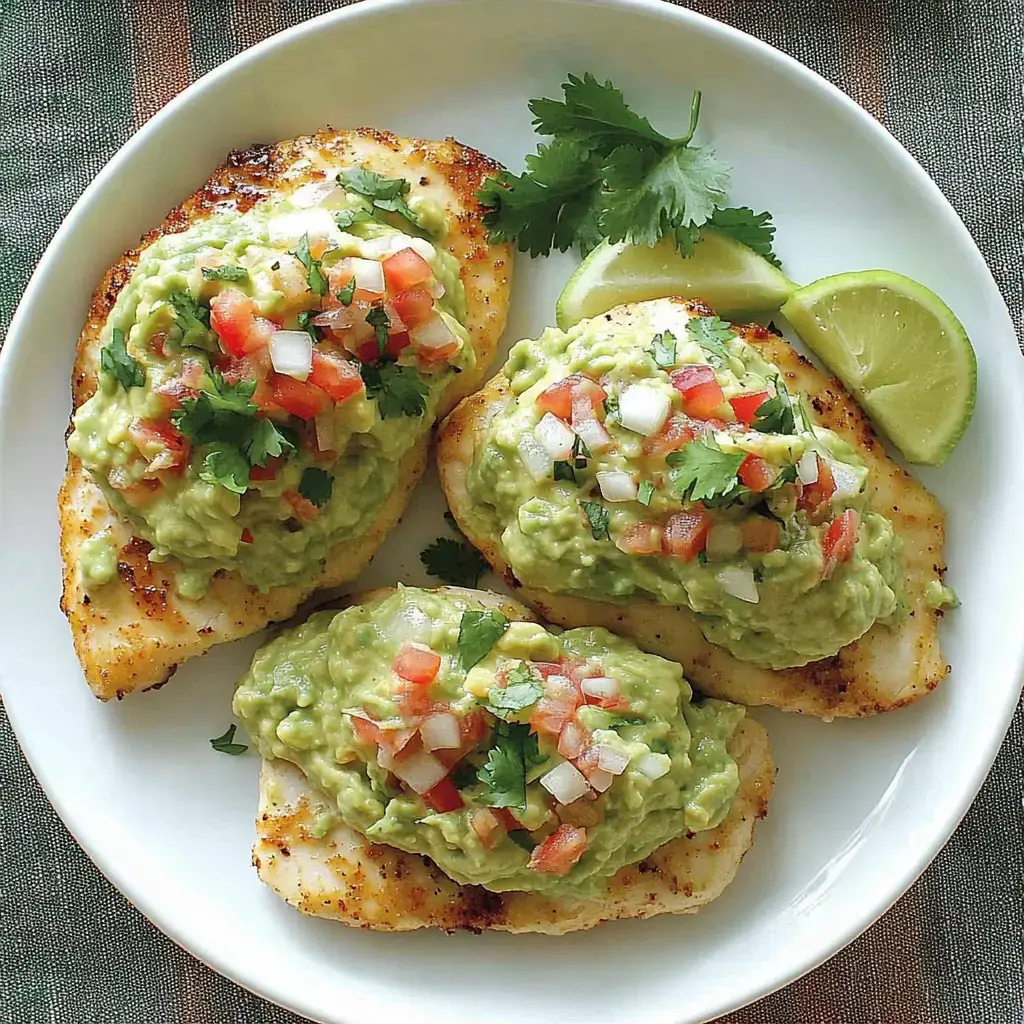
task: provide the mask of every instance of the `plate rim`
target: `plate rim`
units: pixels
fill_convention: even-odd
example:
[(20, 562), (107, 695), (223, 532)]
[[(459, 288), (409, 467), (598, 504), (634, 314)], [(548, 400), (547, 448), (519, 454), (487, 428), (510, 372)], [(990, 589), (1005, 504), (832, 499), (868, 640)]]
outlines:
[[(330, 24), (387, 17), (410, 6), (498, 6), (503, 0), (361, 0), (287, 27), (240, 52), (191, 83), (130, 136), (108, 160), (70, 208), (33, 271), (16, 308), (0, 354), (0, 423), (8, 404), (5, 397), (14, 385), (16, 354), (23, 347), (22, 324), (53, 271), (59, 249), (112, 176), (170, 120), (197, 97), (276, 48), (287, 45)], [(1014, 337), (1017, 333), (1002, 293), (980, 249), (955, 208), (921, 164), (886, 127), (838, 87), (794, 57), (759, 38), (709, 16), (665, 0), (545, 0), (563, 6), (616, 8), (695, 28), (751, 52), (842, 108), (897, 164), (897, 173), (940, 207), (959, 238), (962, 256), (970, 258), (991, 284), (999, 303), (994, 313)], [(736, 1002), (731, 998), (715, 1011), (715, 1015), (733, 1012), (786, 987), (833, 957), (882, 917), (934, 861), (974, 802), (991, 769), (1012, 722), (1024, 681), (1024, 630), (1018, 640), (1014, 670), (1006, 673), (1018, 682), (1008, 687), (999, 719), (989, 733), (979, 765), (957, 804), (900, 870), (894, 871), (881, 899), (871, 901), (867, 912), (850, 915), (850, 922), (832, 934), (828, 942), (805, 949), (781, 968), (766, 973), (764, 980)], [(125, 879), (116, 862), (102, 863), (78, 836), (82, 815), (58, 796), (49, 770), (22, 741), (18, 713), (5, 698), (5, 709), (22, 753), (50, 803), (73, 838), (108, 881), (163, 934), (215, 972), (273, 1004), (322, 1024), (340, 1024), (342, 1017), (324, 1017), (298, 993), (281, 994), (257, 977), (247, 975), (209, 948), (200, 931), (184, 935), (177, 922), (168, 919), (159, 903), (151, 901), (146, 890)], [(350, 1018), (346, 1011), (345, 1024), (363, 1024), (371, 1019), (360, 1011)], [(1017, 378), (1024, 386), (1024, 363), (1017, 366)]]

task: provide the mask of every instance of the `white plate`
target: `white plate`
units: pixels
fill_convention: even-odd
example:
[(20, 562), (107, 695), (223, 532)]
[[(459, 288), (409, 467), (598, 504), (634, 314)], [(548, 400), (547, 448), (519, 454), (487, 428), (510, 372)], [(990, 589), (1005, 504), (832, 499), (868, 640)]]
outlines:
[[(969, 805), (992, 761), (1017, 699), (1024, 640), (1024, 553), (1018, 533), (1024, 471), (1010, 444), (1022, 436), (1022, 364), (1006, 308), (971, 238), (932, 182), (888, 133), (835, 89), (768, 46), (677, 7), (626, 1), (581, 4), (540, 0), (414, 3), (362, 3), (289, 31), (231, 61), (184, 93), (125, 146), (77, 203), (32, 280), (4, 348), (0, 384), (0, 659), (6, 704), (26, 754), (60, 815), (102, 870), (157, 925), (207, 963), (262, 995), (324, 1022), (481, 1022), (632, 1020), (697, 1022), (728, 1011), (789, 981), (839, 949), (892, 904), (933, 857)], [(565, 938), (372, 934), (303, 918), (262, 887), (249, 863), (258, 762), (214, 753), (207, 742), (228, 724), (231, 687), (256, 642), (234, 644), (184, 668), (164, 690), (105, 706), (93, 700), (81, 678), (61, 612), (55, 497), (62, 474), (73, 348), (92, 289), (110, 263), (205, 178), (231, 147), (284, 138), (322, 126), (371, 124), (425, 137), (452, 134), (518, 169), (535, 144), (525, 100), (555, 93), (566, 72), (588, 70), (612, 78), (656, 125), (682, 129), (694, 85), (704, 90), (702, 133), (736, 167), (732, 201), (773, 210), (787, 271), (800, 282), (842, 270), (882, 266), (912, 275), (940, 293), (964, 322), (978, 350), (980, 400), (973, 425), (945, 469), (920, 474), (949, 511), (949, 574), (964, 603), (944, 624), (943, 643), (955, 672), (937, 692), (913, 708), (873, 720), (829, 725), (763, 712), (781, 768), (770, 814), (731, 889), (699, 916), (619, 923)], [(373, 583), (425, 582), (416, 559), (422, 543), (443, 531), (437, 486), (429, 480), (370, 574)], [(574, 260), (519, 261), (509, 339), (534, 334), (553, 319), (553, 302)]]

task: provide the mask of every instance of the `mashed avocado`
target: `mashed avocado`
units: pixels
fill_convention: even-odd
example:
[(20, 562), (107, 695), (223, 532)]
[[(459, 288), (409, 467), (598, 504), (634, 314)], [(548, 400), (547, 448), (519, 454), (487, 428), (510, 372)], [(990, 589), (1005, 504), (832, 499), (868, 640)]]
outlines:
[(813, 421), (805, 398), (790, 394), (780, 374), (742, 332), (709, 315), (688, 315), (683, 304), (662, 302), (641, 305), (636, 314), (583, 321), (565, 333), (555, 329), (513, 347), (505, 368), (512, 394), (505, 409), (491, 421), (466, 481), (483, 529), (501, 537), (504, 554), (516, 575), (526, 585), (613, 602), (649, 601), (692, 608), (706, 636), (743, 660), (775, 669), (831, 656), (879, 622), (892, 623), (902, 616), (900, 542), (887, 518), (868, 510), (868, 472), (849, 445)]
[[(579, 896), (598, 896), (609, 876), (682, 833), (713, 828), (725, 817), (738, 785), (737, 766), (725, 746), (745, 712), (741, 707), (713, 699), (696, 703), (678, 665), (638, 651), (634, 644), (600, 629), (574, 629), (555, 636), (536, 624), (509, 622), (470, 599), (401, 587), (387, 597), (339, 612), (321, 612), (261, 648), (235, 693), (234, 708), (264, 756), (291, 760), (330, 801), (343, 821), (373, 841), (428, 856), (455, 880), (499, 891), (515, 889)], [(427, 750), (431, 717), (445, 719), (457, 746)], [(550, 779), (552, 769), (578, 786), (574, 799)], [(428, 665), (410, 671), (405, 662), (426, 656)], [(441, 782), (423, 770), (440, 763)]]
[[(465, 297), (458, 261), (433, 241), (448, 229), (444, 211), (427, 201), (403, 203), (398, 185), (359, 170), (352, 179), (361, 191), (329, 181), (311, 183), (245, 212), (221, 210), (179, 233), (164, 234), (144, 248), (101, 333), (104, 350), (96, 393), (78, 409), (68, 444), (136, 535), (153, 544), (153, 560), (179, 559), (178, 590), (181, 597), (199, 597), (217, 570), (235, 571), (260, 590), (312, 577), (338, 542), (364, 534), (395, 485), (399, 462), (429, 428), (439, 399), (454, 374), (474, 364), (474, 353), (465, 330)], [(453, 341), (441, 359), (427, 359), (387, 276), (387, 296), (333, 287), (348, 266), (372, 266), (406, 249), (429, 265), (429, 280), (416, 285), (426, 312)], [(308, 375), (276, 373), (268, 334), (277, 329), (311, 334), (315, 361)], [(113, 576), (99, 541), (85, 583), (97, 587)], [(368, 193), (391, 194), (383, 211)], [(326, 325), (309, 322), (328, 312)], [(227, 292), (234, 304), (219, 307)]]

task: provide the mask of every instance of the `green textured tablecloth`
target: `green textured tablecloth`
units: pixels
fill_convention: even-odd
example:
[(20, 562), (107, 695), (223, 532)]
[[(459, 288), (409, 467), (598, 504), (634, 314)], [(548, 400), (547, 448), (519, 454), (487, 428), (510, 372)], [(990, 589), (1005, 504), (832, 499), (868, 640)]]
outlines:
[[(137, 127), (193, 79), (262, 38), (341, 4), (308, 0), (47, 0), (0, 0), (0, 338), (30, 273), (67, 210), (107, 159)], [(996, 275), (1020, 332), (1024, 301), (1024, 4), (1017, 0), (697, 0), (689, 5), (769, 41), (832, 80), (881, 119), (929, 171), (967, 223)], [(6, 721), (0, 712), (0, 1020), (4, 1024), (293, 1024), (299, 1018), (259, 1000), (209, 971), (159, 933), (102, 878), (57, 819), (27, 767)], [(829, 963), (783, 991), (727, 1018), (730, 1024), (1015, 1024), (1024, 1023), (1024, 714), (1019, 713), (989, 779), (963, 824), (923, 878), (878, 924)]]

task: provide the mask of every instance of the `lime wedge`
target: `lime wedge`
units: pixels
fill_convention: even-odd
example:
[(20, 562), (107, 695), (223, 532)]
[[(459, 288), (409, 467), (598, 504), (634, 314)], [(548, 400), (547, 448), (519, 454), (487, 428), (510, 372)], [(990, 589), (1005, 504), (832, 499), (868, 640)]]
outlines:
[(976, 357), (963, 326), (940, 298), (917, 282), (891, 271), (875, 270), (829, 276), (797, 290), (781, 309), (802, 339), (855, 396), (876, 425), (911, 462), (940, 466), (958, 442), (971, 419), (976, 397)]
[(705, 229), (691, 256), (683, 258), (670, 240), (664, 240), (653, 247), (603, 242), (586, 257), (563, 289), (556, 306), (557, 325), (563, 330), (586, 318), (598, 315), (620, 304), (670, 296), (701, 299), (723, 317), (734, 319), (743, 315), (775, 311), (797, 287), (773, 265), (743, 244), (709, 229)]

